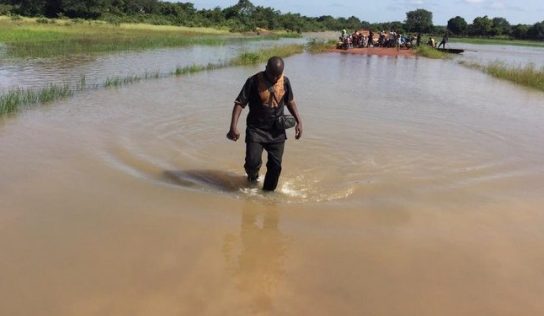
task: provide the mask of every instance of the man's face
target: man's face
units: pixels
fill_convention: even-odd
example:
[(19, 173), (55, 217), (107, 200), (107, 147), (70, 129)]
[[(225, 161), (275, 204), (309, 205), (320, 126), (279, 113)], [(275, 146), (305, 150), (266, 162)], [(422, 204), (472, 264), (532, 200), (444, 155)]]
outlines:
[(271, 69), (271, 68), (267, 66), (266, 69), (265, 73), (267, 77), (268, 80), (272, 83), (276, 83), (279, 79), (281, 76), (283, 72), (283, 67), (273, 67), (277, 69)]

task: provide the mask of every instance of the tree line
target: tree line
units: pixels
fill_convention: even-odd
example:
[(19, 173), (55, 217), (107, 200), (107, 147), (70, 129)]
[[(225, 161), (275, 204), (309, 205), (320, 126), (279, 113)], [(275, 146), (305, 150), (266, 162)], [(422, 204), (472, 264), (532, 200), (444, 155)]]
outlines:
[(529, 25), (523, 24), (511, 25), (505, 18), (499, 17), (489, 18), (488, 16), (476, 17), (471, 24), (467, 23), (464, 18), (457, 16), (448, 21), (447, 27), (453, 34), (463, 36), (497, 37), (507, 37), (521, 39), (544, 40), (544, 21)]
[(0, 0), (0, 14), (16, 14), (26, 16), (39, 16), (53, 18), (61, 17), (91, 19), (102, 19), (113, 23), (130, 22), (140, 22), (189, 26), (224, 27), (234, 31), (254, 31), (258, 28), (272, 30), (284, 30), (296, 32), (334, 30), (354, 30), (362, 28), (373, 29), (374, 31), (389, 30), (400, 32), (442, 33), (448, 30), (451, 34), (460, 36), (503, 37), (521, 39), (544, 40), (544, 21), (531, 25), (523, 24), (511, 25), (505, 18), (499, 17), (490, 18), (486, 16), (475, 18), (470, 25), (460, 15), (450, 19), (446, 26), (434, 26), (432, 20), (432, 12), (422, 9), (407, 12), (405, 22), (397, 21), (381, 23), (370, 23), (353, 16), (348, 18), (326, 15), (318, 17), (309, 17), (294, 13), (283, 13), (270, 7), (256, 6), (249, 0), (239, 0), (237, 4), (229, 7), (197, 10), (191, 2), (179, 2), (175, 3), (157, 0)]

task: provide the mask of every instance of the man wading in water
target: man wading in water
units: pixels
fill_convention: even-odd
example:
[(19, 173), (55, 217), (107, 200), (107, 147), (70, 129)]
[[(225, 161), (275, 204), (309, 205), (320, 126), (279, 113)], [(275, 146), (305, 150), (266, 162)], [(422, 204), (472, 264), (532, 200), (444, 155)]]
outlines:
[[(302, 135), (302, 122), (297, 109), (289, 79), (283, 75), (284, 63), (280, 57), (271, 57), (268, 61), (265, 70), (254, 75), (247, 80), (234, 103), (230, 128), (226, 138), (236, 141), (240, 138), (240, 133), (237, 128), (238, 119), (244, 107), (249, 103), (249, 113), (247, 117), (247, 124), (245, 141), (246, 145), (245, 168), (249, 183), (256, 183), (262, 162), (262, 155), (263, 149), (268, 152), (267, 170), (263, 187), (264, 191), (275, 191), (281, 171), (281, 166), (286, 136), (285, 128), (290, 128), (289, 124), (282, 124), (285, 105), (296, 121), (295, 138), (299, 139)], [(294, 119), (292, 117), (286, 121)]]

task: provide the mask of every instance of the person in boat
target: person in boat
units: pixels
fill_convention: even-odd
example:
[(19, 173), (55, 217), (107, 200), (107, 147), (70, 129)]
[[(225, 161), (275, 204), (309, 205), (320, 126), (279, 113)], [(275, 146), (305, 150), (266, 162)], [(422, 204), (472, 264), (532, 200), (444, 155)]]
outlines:
[(230, 127), (227, 138), (236, 142), (240, 136), (237, 126), (239, 117), (243, 109), (249, 104), (249, 110), (245, 137), (246, 147), (245, 162), (244, 167), (247, 174), (247, 178), (250, 183), (256, 183), (259, 175), (259, 171), (262, 163), (262, 154), (265, 149), (268, 154), (267, 169), (264, 181), (263, 190), (272, 192), (276, 189), (280, 174), (285, 141), (287, 139), (285, 130), (286, 126), (281, 125), (278, 119), (283, 118), (285, 106), (296, 120), (295, 131), (295, 138), (300, 140), (303, 130), (302, 121), (297, 108), (289, 79), (283, 74), (284, 68), (284, 62), (282, 58), (275, 56), (268, 60), (265, 70), (258, 73), (248, 78), (234, 102)]
[(440, 48), (440, 46), (443, 46), (444, 50), (446, 48), (445, 46), (448, 41), (449, 37), (448, 31), (446, 31), (440, 43), (439, 43), (437, 48)]
[(427, 45), (433, 47), (434, 49), (435, 45), (435, 41), (433, 37), (429, 37), (429, 40), (427, 41)]

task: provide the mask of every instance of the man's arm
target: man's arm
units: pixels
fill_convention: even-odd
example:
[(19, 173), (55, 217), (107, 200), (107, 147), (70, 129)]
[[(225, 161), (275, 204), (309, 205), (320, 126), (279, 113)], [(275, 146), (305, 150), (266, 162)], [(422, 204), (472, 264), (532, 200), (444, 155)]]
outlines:
[(300, 139), (302, 135), (303, 129), (302, 121), (297, 108), (296, 104), (294, 100), (293, 100), (289, 102), (288, 101), (286, 105), (290, 113), (294, 116), (297, 123), (295, 129), (295, 137), (296, 139)]
[(235, 103), (232, 112), (231, 122), (229, 131), (227, 134), (227, 138), (231, 140), (236, 141), (240, 138), (240, 133), (237, 128), (238, 120), (243, 109), (243, 108), (239, 103)]

